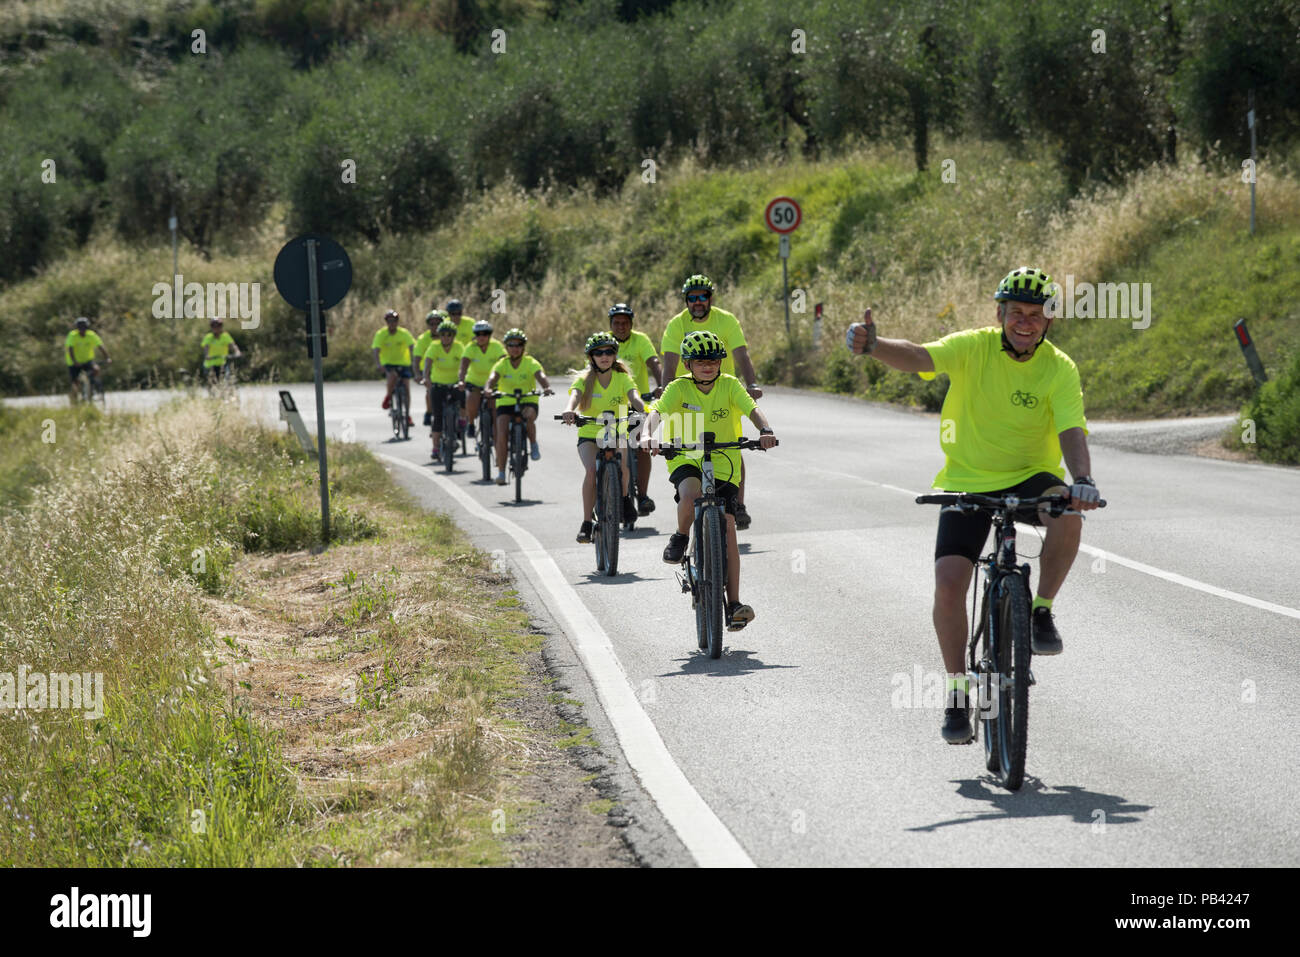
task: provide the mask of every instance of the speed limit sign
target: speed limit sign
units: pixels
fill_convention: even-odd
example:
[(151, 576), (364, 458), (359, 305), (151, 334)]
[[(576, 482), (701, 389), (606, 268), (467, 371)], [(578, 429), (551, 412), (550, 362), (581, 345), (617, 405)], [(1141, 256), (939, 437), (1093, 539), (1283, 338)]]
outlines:
[(791, 233), (797, 229), (801, 221), (801, 209), (799, 205), (794, 199), (787, 197), (778, 197), (768, 204), (765, 211), (765, 220), (767, 227), (771, 230), (781, 234)]

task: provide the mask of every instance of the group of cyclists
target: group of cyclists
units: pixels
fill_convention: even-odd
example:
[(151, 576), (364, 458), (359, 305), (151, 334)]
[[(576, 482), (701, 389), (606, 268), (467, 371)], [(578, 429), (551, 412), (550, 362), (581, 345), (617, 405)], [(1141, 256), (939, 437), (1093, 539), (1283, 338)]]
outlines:
[[(90, 318), (83, 316), (75, 320), (74, 327), (66, 336), (64, 345), (65, 361), (69, 373), (71, 401), (75, 404), (79, 398), (77, 384), (83, 374), (89, 375), (97, 391), (102, 391), (102, 371), (97, 354), (102, 353), (104, 364), (111, 364), (112, 360), (99, 334), (90, 328)], [(232, 359), (240, 357), (242, 353), (231, 335), (224, 328), (224, 321), (220, 318), (212, 318), (209, 323), (209, 330), (200, 341), (200, 363), (209, 385), (215, 383)]]
[[(1074, 513), (1097, 508), (1100, 497), (1091, 469), (1079, 373), (1071, 358), (1046, 339), (1053, 319), (1044, 309), (1057, 287), (1041, 268), (1020, 267), (1005, 276), (995, 291), (995, 324), (922, 344), (879, 337), (869, 309), (845, 333), (849, 350), (927, 379), (944, 372), (951, 378), (941, 414), (944, 465), (931, 484), (946, 491), (1022, 496), (1067, 495)], [(688, 447), (705, 428), (684, 429), (682, 423), (692, 416), (722, 443), (740, 440), (742, 416), (756, 425), (763, 449), (776, 444), (775, 432), (756, 402), (762, 397), (737, 316), (714, 306), (714, 283), (697, 273), (683, 283), (684, 308), (666, 324), (657, 349), (649, 336), (634, 328), (634, 310), (622, 301), (607, 309), (608, 325), (585, 338), (586, 368), (577, 370), (562, 417), (570, 425), (579, 417), (622, 421), (615, 431), (620, 444), (637, 455), (637, 485), (631, 489), (626, 458), (623, 462), (624, 513), (650, 514), (656, 506), (648, 491), (653, 453), (663, 451), (677, 506), (676, 527), (663, 551), (663, 561), (677, 565), (688, 546), (695, 501), (701, 494), (700, 449)], [(409, 380), (426, 387), (425, 418), (437, 458), (446, 403), (454, 402), (467, 435), (472, 438), (482, 402), (494, 408), (496, 484), (506, 485), (507, 424), (515, 406), (514, 391), (553, 395), (544, 367), (526, 352), (528, 336), (515, 326), (496, 339), (491, 323), (465, 316), (459, 299), (425, 315), (427, 328), (418, 339), (400, 325), (399, 313), (390, 310), (372, 342), (374, 356), (387, 381), (384, 409), (400, 386), (409, 402)], [(971, 741), (969, 686), (963, 660), (967, 631), (965, 596), (991, 526), (988, 514), (944, 510), (940, 515), (935, 545), (933, 623), (948, 677), (942, 737), (953, 745)], [(1079, 550), (1081, 515), (1052, 517), (1044, 510), (1025, 519), (1046, 529), (1031, 616), (1031, 642), (1034, 655), (1058, 655), (1064, 647), (1051, 608)], [(745, 464), (738, 450), (715, 451), (716, 490), (727, 512), (727, 626), (736, 631), (754, 619), (754, 610), (741, 601), (736, 531), (748, 528)], [(583, 472), (578, 543), (592, 540), (597, 448), (611, 434), (607, 426), (588, 422), (578, 428), (577, 453)], [(99, 380), (98, 352), (112, 362), (102, 340), (82, 316), (65, 340), (65, 357), (74, 391), (83, 372)], [(241, 352), (218, 318), (200, 344), (203, 367), (215, 372)], [(541, 456), (536, 431), (539, 396), (520, 398), (532, 460)], [(1067, 483), (1061, 460), (1074, 478)]]
[[(1034, 655), (1058, 655), (1064, 647), (1051, 610), (1080, 546), (1082, 513), (1097, 507), (1101, 496), (1092, 477), (1080, 380), (1074, 361), (1046, 339), (1052, 320), (1044, 308), (1057, 286), (1043, 269), (1022, 267), (1007, 274), (995, 290), (995, 324), (922, 344), (879, 337), (869, 309), (845, 331), (848, 350), (929, 379), (942, 372), (951, 378), (941, 414), (944, 463), (932, 485), (949, 492), (1068, 496), (1072, 513), (1051, 517), (1045, 508), (1023, 519), (1045, 529), (1041, 565), (1031, 609), (1031, 642)], [(609, 328), (593, 331), (585, 340), (586, 369), (577, 370), (562, 417), (570, 425), (581, 417), (617, 422), (618, 443), (638, 455), (638, 487), (630, 489), (627, 462), (623, 460), (624, 509), (646, 515), (656, 507), (649, 495), (651, 452), (664, 451), (678, 517), (662, 556), (665, 563), (679, 563), (689, 543), (695, 501), (701, 494), (700, 449), (688, 447), (705, 428), (684, 429), (681, 423), (691, 415), (722, 443), (740, 439), (742, 416), (756, 425), (763, 449), (777, 444), (773, 427), (756, 402), (762, 397), (739, 320), (713, 303), (714, 283), (697, 273), (683, 283), (684, 308), (667, 323), (657, 351), (649, 337), (633, 328), (634, 310), (622, 301), (608, 309)], [(503, 335), (504, 356), (496, 350), (489, 323), (472, 323), (473, 346), (456, 342), (467, 321), (434, 311), (421, 374), (430, 387), (430, 422), (441, 421), (432, 405), (469, 389), (470, 424), (481, 401), (497, 401), (497, 484), (505, 484), (505, 423), (501, 412), (514, 404), (502, 396), (516, 388), (552, 394), (544, 368), (524, 351), (528, 337), (516, 327)], [(965, 596), (992, 523), (988, 514), (941, 511), (935, 545), (933, 621), (947, 677), (942, 739), (960, 745), (972, 739), (968, 679), (963, 658), (967, 636)], [(751, 525), (745, 505), (746, 467), (738, 450), (714, 452), (718, 492), (727, 512), (727, 627), (738, 631), (755, 618), (753, 609), (741, 601), (737, 531)], [(590, 542), (593, 528), (597, 447), (611, 435), (609, 426), (588, 422), (578, 428), (577, 451), (583, 474), (578, 542)], [(532, 459), (540, 458), (535, 431), (538, 398), (524, 398)], [(449, 371), (459, 356), (461, 369), (453, 385)], [(389, 336), (395, 335), (396, 314), (390, 313)], [(1061, 460), (1073, 476), (1067, 482)]]

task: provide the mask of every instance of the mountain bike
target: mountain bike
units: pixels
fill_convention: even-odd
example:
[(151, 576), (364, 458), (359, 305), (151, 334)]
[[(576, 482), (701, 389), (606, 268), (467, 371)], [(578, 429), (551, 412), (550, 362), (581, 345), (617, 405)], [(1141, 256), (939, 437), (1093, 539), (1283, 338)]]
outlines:
[(220, 366), (212, 365), (203, 367), (203, 375), (209, 397), (231, 398), (234, 394), (236, 377), (234, 371), (235, 356), (227, 356)]
[(406, 389), (403, 388), (403, 377), (399, 375), (393, 391), (390, 406), (390, 418), (395, 438), (401, 440), (409, 440), (409, 410), (407, 404)]
[(98, 363), (90, 363), (88, 368), (84, 365), (79, 372), (75, 385), (75, 392), (82, 402), (97, 402), (102, 410), (106, 409), (106, 401), (102, 377), (102, 369)]
[(443, 464), (447, 473), (451, 473), (453, 469), (453, 460), (456, 453), (458, 412), (457, 403), (459, 399), (459, 393), (454, 390), (443, 396), (442, 419), (440, 433), (440, 460)]
[(711, 659), (718, 659), (722, 652), (726, 601), (727, 561), (725, 505), (722, 499), (717, 496), (712, 454), (716, 449), (763, 450), (759, 441), (743, 439), (736, 442), (719, 443), (714, 441), (714, 432), (704, 432), (700, 444), (680, 446), (661, 446), (657, 451), (662, 454), (664, 449), (702, 449), (701, 472), (701, 495), (694, 502), (693, 547), (682, 555), (682, 571), (676, 575), (682, 592), (690, 595), (696, 615), (697, 643), (701, 650), (707, 649)]
[(526, 423), (522, 414), (521, 398), (542, 395), (540, 390), (523, 391), (517, 389), (510, 393), (493, 393), (494, 397), (502, 396), (509, 397), (513, 396), (515, 403), (511, 411), (508, 432), (508, 443), (507, 462), (514, 477), (515, 491), (515, 502), (522, 501), (522, 478), (527, 467), (528, 457)]
[(974, 589), (972, 593), (971, 636), (969, 642), (969, 667), (979, 694), (979, 717), (975, 733), (983, 722), (986, 766), (1008, 791), (1021, 788), (1026, 762), (1029, 688), (1036, 683), (1031, 670), (1030, 565), (1017, 564), (1015, 518), (1025, 521), (1043, 504), (1052, 517), (1082, 514), (1068, 508), (1070, 500), (1065, 494), (1022, 498), (1011, 494), (993, 496), (974, 493), (942, 493), (917, 496), (917, 504), (941, 504), (944, 509), (967, 513), (986, 512), (992, 516), (995, 532), (994, 549), (977, 563), (977, 576), (982, 570), (984, 581), (979, 618), (974, 617)]
[(477, 446), (476, 451), (481, 463), (483, 481), (491, 481), (491, 476), (494, 431), (493, 426), (493, 414), (494, 404), (491, 398), (486, 394), (482, 394), (480, 398), (476, 438)]
[[(617, 424), (627, 422), (625, 418), (614, 419), (610, 414), (599, 417), (589, 417), (574, 413), (576, 425), (603, 424), (606, 432), (597, 440), (595, 523), (592, 532), (592, 541), (596, 550), (597, 571), (609, 576), (616, 576), (619, 550), (619, 526), (627, 520), (624, 513), (620, 446), (627, 447), (627, 434), (617, 434)], [(629, 461), (635, 460), (635, 449), (629, 448)], [(563, 415), (555, 415), (555, 419), (563, 421)], [(612, 428), (615, 433), (611, 439)]]

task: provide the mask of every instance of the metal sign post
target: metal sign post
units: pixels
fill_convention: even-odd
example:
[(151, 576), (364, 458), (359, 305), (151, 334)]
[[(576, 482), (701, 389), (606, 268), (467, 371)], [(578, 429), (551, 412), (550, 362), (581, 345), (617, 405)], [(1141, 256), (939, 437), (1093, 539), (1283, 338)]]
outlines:
[(1246, 328), (1246, 321), (1243, 317), (1234, 324), (1234, 331), (1248, 366), (1257, 383), (1262, 385), (1267, 379), (1265, 371), (1254, 344)]
[(813, 342), (814, 350), (820, 346), (824, 303), (819, 302), (815, 304), (815, 315), (813, 335)]
[(317, 416), (317, 454), (319, 466), (322, 526), (322, 545), (327, 547), (329, 539), (329, 501), (323, 384), (323, 355), (325, 339), (321, 312), (338, 304), (351, 286), (351, 261), (343, 248), (329, 238), (308, 234), (293, 239), (280, 250), (274, 266), (274, 279), (281, 296), (293, 307), (307, 311), (310, 317), (309, 336), (309, 353), (313, 359)]
[(1255, 230), (1256, 198), (1256, 181), (1258, 177), (1258, 170), (1256, 154), (1256, 116), (1254, 106), (1254, 90), (1249, 91), (1249, 107), (1247, 117), (1250, 134), (1251, 150), (1251, 169), (1250, 192), (1251, 196), (1250, 219), (1250, 234), (1254, 236)]
[(769, 229), (780, 234), (779, 253), (782, 262), (783, 286), (787, 340), (791, 339), (788, 275), (788, 260), (790, 253), (790, 235), (800, 226), (802, 214), (800, 206), (794, 199), (787, 197), (778, 197), (769, 202), (764, 213), (765, 223)]

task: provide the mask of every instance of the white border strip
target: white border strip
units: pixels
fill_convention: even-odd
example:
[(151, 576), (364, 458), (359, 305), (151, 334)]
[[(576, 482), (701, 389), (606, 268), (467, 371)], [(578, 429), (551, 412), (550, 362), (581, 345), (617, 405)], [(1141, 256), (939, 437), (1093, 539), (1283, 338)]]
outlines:
[[(1214, 596), (1295, 619), (1300, 619), (1300, 610), (1263, 600), (1222, 588), (1139, 562), (1087, 544), (1080, 544), (1079, 550), (1094, 557), (1099, 557), (1139, 572)], [(872, 486), (891, 490), (913, 497), (931, 492), (915, 492), (848, 473), (817, 468), (799, 462), (798, 467), (805, 471), (812, 471), (858, 481)], [(777, 460), (777, 464), (790, 466), (790, 462)]]
[(473, 516), (494, 525), (510, 536), (532, 568), (543, 595), (583, 663), (631, 767), (668, 822), (701, 867), (753, 867), (757, 866), (688, 780), (670, 754), (651, 719), (642, 708), (606, 634), (538, 540), (531, 533), (509, 519), (492, 513), (453, 483), (425, 467), (375, 451), (376, 457), (414, 472), (433, 482)]

